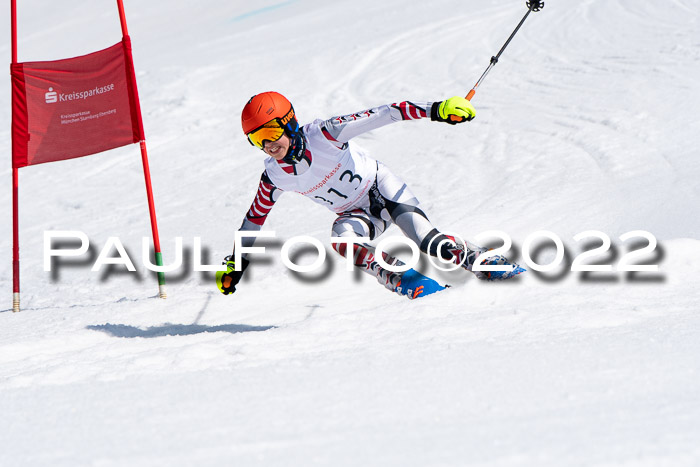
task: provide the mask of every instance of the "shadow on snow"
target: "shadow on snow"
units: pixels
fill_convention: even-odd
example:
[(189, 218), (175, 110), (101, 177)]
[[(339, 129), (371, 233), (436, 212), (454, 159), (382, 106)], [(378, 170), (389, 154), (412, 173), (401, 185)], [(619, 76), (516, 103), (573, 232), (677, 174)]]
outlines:
[(180, 336), (191, 335), (209, 332), (227, 332), (232, 334), (248, 332), (260, 332), (275, 328), (277, 326), (256, 326), (232, 324), (213, 326), (194, 324), (185, 325), (183, 324), (171, 324), (167, 323), (160, 326), (154, 326), (143, 329), (133, 326), (121, 324), (112, 324), (108, 323), (100, 325), (88, 325), (87, 329), (104, 332), (114, 337), (127, 338), (134, 338), (138, 337), (149, 338), (168, 336)]

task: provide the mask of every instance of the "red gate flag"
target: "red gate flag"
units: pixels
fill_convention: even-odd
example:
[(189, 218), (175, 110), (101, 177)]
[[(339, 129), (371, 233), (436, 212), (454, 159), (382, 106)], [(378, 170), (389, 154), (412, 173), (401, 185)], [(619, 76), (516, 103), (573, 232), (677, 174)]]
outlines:
[(145, 139), (135, 83), (135, 77), (129, 36), (125, 36), (121, 42), (104, 50), (78, 57), (53, 61), (15, 63), (11, 64), (13, 113), (12, 133), (13, 139), (13, 168), (37, 164), (74, 158), (93, 154), (140, 141)]
[[(20, 312), (19, 197), (19, 167), (80, 157), (139, 142), (157, 267), (163, 265), (160, 247), (147, 153), (130, 42), (122, 0), (117, 0), (123, 40), (109, 48), (86, 55), (63, 60), (17, 63), (17, 0), (10, 0), (12, 61), (11, 66), (12, 94), (13, 272), (13, 311)], [(166, 298), (164, 273), (158, 271), (159, 297)]]

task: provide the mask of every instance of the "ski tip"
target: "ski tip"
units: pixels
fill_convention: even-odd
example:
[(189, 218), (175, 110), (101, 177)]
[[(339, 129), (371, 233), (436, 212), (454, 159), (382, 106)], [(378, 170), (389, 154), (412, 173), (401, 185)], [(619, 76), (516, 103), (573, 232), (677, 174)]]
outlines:
[(477, 273), (477, 278), (487, 281), (498, 281), (507, 280), (519, 275), (527, 271), (526, 269), (518, 265), (512, 265), (515, 267), (509, 271), (481, 271)]

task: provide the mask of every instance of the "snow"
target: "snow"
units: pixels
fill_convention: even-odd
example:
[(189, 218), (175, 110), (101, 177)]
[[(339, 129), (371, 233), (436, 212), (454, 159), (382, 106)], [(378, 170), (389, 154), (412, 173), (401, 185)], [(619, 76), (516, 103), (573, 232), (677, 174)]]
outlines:
[[(231, 250), (233, 235), (253, 197), (262, 168), (261, 154), (249, 146), (239, 128), (240, 109), (253, 93), (275, 89), (291, 98), (302, 122), (401, 100), (430, 101), (468, 92), (525, 12), (522, 2), (398, 1), (321, 2), (306, 0), (164, 2), (125, 2), (144, 117), (165, 264), (175, 257), (175, 237), (183, 237), (186, 265), (167, 276), (168, 300), (158, 300), (156, 279), (141, 263), (141, 239), (151, 234), (137, 146), (84, 158), (20, 169), (22, 313), (11, 313), (11, 191), (0, 192), (0, 242), (8, 260), (0, 264), (0, 289), (7, 291), (0, 322), (0, 465), (27, 466), (331, 465), (464, 466), (691, 466), (700, 464), (700, 314), (700, 215), (700, 115), (700, 10), (697, 0), (640, 3), (629, 0), (547, 2), (544, 11), (531, 15), (475, 95), (476, 120), (456, 127), (426, 121), (397, 123), (356, 139), (407, 181), (436, 225), (469, 238), (496, 228), (513, 238), (511, 257), (522, 261), (522, 245), (534, 231), (551, 230), (567, 245), (564, 266), (549, 274), (532, 271), (506, 284), (481, 283), (466, 274), (430, 272), (453, 289), (413, 302), (389, 293), (372, 280), (348, 272), (329, 247), (327, 270), (306, 276), (293, 273), (280, 264), (280, 243), (296, 235), (311, 235), (327, 245), (333, 214), (296, 196), (284, 195), (265, 226), (278, 235), (232, 297), (217, 293), (210, 273), (192, 272), (193, 237), (201, 237), (205, 263), (216, 263)], [(106, 0), (43, 3), (29, 0), (19, 4), (19, 61), (56, 59), (88, 53), (116, 43), (121, 37), (115, 5)], [(640, 261), (660, 265), (659, 273), (571, 273), (571, 262), (593, 238), (576, 243), (572, 237), (590, 229), (611, 238), (614, 251), (597, 257), (598, 263), (616, 265), (635, 243), (618, 239), (625, 232), (644, 229), (659, 239), (657, 250)], [(91, 238), (91, 255), (43, 272), (43, 232), (50, 230), (81, 230)], [(112, 236), (120, 237), (139, 273), (120, 268), (91, 272), (92, 261)], [(10, 87), (8, 78), (0, 84), (0, 152), (10, 155)], [(541, 247), (532, 257), (543, 264), (555, 257), (553, 247)], [(9, 19), (4, 19), (0, 36), (9, 37)], [(9, 40), (0, 46), (9, 62)], [(10, 181), (9, 160), (2, 177)]]

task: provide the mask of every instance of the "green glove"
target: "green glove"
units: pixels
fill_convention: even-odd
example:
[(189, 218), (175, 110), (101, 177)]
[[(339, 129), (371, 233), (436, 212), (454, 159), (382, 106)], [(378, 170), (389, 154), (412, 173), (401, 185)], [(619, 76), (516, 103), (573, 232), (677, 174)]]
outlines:
[(476, 111), (472, 104), (465, 97), (455, 96), (444, 101), (433, 103), (431, 110), (431, 120), (436, 121), (445, 122), (453, 125), (459, 123), (466, 121), (471, 121), (475, 116)]
[(235, 287), (240, 280), (244, 271), (247, 267), (249, 263), (248, 259), (242, 258), (242, 266), (239, 270), (235, 270), (235, 263), (232, 256), (227, 256), (223, 264), (227, 265), (227, 271), (216, 271), (216, 284), (218, 289), (225, 295), (234, 293), (236, 289)]

